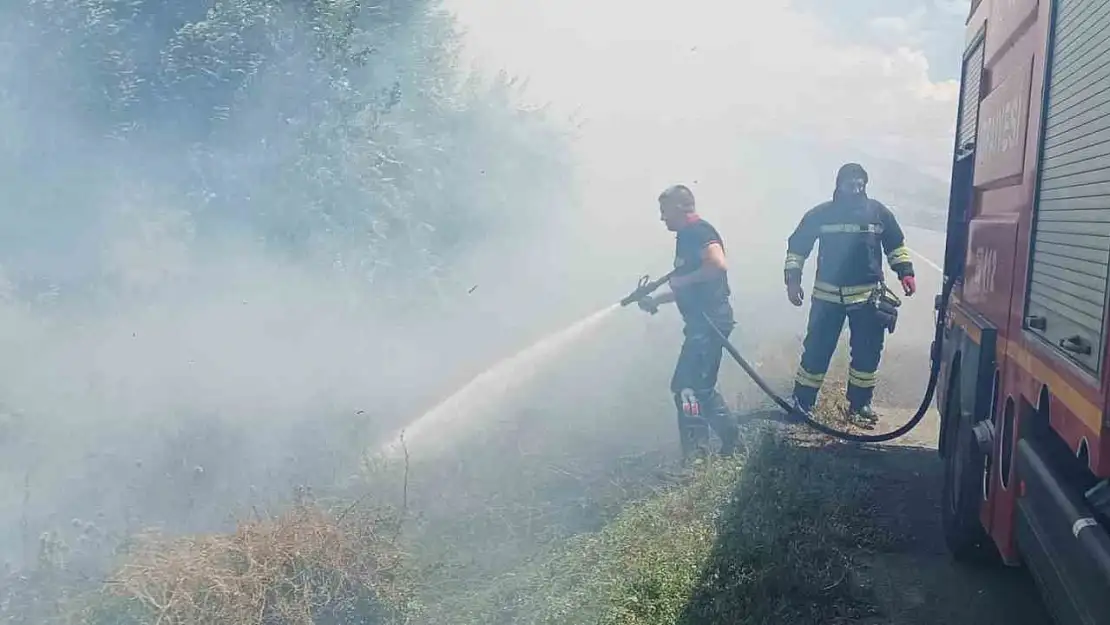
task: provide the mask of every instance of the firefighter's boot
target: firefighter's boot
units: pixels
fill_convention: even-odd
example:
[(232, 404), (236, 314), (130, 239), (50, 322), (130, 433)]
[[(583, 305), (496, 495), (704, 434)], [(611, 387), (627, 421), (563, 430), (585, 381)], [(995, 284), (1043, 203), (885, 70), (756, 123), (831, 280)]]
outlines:
[(878, 416), (870, 404), (864, 404), (859, 406), (850, 406), (848, 413), (848, 420), (866, 429), (874, 429), (878, 421)]
[(721, 440), (722, 444), (720, 450), (721, 456), (730, 456), (734, 455), (739, 437), (739, 429), (735, 418), (721, 394), (715, 389), (696, 393), (703, 416)]

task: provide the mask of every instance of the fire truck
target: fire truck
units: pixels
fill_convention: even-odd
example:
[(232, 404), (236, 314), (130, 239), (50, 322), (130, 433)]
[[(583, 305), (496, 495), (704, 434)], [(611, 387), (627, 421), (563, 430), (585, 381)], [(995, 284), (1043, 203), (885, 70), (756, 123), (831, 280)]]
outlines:
[(939, 449), (945, 463), (942, 514), (946, 543), (957, 560), (1027, 566), (1059, 624), (1110, 624), (1110, 376), (1108, 290), (1110, 267), (1110, 0), (973, 0), (967, 21), (949, 201), (943, 291), (936, 301), (943, 340), (933, 346), (940, 363), (936, 399), (941, 418)]

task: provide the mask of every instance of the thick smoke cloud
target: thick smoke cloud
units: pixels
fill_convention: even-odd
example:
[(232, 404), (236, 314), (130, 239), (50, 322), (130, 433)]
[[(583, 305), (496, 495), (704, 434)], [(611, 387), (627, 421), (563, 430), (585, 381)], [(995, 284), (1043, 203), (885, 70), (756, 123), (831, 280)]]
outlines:
[(475, 81), (457, 70), (457, 38), (450, 18), (428, 2), (274, 2), (223, 0), (203, 4), (93, 0), (33, 0), (0, 9), (0, 189), (0, 269), (0, 374), (0, 480), (0, 548), (16, 560), (31, 553), (40, 530), (59, 529), (73, 539), (87, 523), (119, 534), (151, 523), (183, 531), (220, 527), (244, 510), (280, 499), (297, 483), (340, 483), (377, 432), (420, 413), (434, 399), (492, 359), (592, 303), (524, 280), (552, 265), (558, 237), (544, 236), (547, 247), (531, 244), (543, 233), (558, 232), (569, 192), (567, 134), (542, 111), (519, 108), (511, 80)]
[[(804, 211), (829, 197), (836, 168), (846, 161), (861, 161), (871, 172), (870, 192), (891, 206), (904, 223), (932, 227), (944, 220), (958, 86), (955, 80), (933, 78), (925, 54), (909, 40), (873, 44), (866, 8), (829, 6), (817, 10), (812, 3), (793, 0), (740, 3), (701, 0), (679, 3), (649, 3), (621, 0), (600, 4), (583, 0), (511, 3), (451, 1), (467, 31), (466, 52), (477, 63), (530, 76), (528, 96), (574, 113), (581, 122), (580, 138), (573, 146), (583, 200), (600, 235), (579, 249), (591, 250), (615, 279), (605, 287), (617, 290), (616, 277), (667, 270), (670, 238), (657, 222), (655, 195), (667, 185), (682, 182), (693, 186), (703, 214), (721, 229), (729, 244), (733, 282), (746, 304), (797, 331), (805, 322), (782, 300), (781, 267), (786, 237)], [(963, 16), (938, 6), (929, 27), (947, 33), (946, 41), (958, 51), (962, 46)], [(870, 16), (894, 16), (899, 7), (874, 4)], [(959, 67), (945, 67), (939, 75), (958, 76)]]

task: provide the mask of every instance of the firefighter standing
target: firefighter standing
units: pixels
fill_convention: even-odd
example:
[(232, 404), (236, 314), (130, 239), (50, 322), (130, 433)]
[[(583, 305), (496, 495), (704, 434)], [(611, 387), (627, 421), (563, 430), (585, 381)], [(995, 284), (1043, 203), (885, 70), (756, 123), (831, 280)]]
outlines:
[(724, 346), (708, 324), (712, 323), (726, 338), (735, 327), (722, 238), (715, 228), (696, 213), (693, 193), (684, 185), (675, 185), (665, 190), (659, 197), (660, 217), (668, 229), (676, 233), (675, 274), (669, 281), (670, 292), (646, 297), (637, 304), (645, 311), (655, 313), (661, 303), (675, 302), (684, 320), (684, 340), (671, 383), (678, 419), (681, 443), (684, 455), (705, 454), (709, 433), (707, 425), (716, 431), (722, 442), (721, 455), (732, 455), (738, 436), (738, 427), (724, 399), (716, 388)]
[(904, 235), (893, 213), (886, 206), (866, 195), (867, 173), (860, 164), (848, 163), (838, 171), (832, 200), (818, 205), (806, 213), (788, 240), (784, 272), (788, 298), (794, 306), (803, 304), (801, 280), (803, 266), (816, 241), (820, 240), (816, 274), (806, 336), (794, 386), (794, 400), (797, 407), (808, 412), (813, 408), (838, 341), (846, 316), (849, 323), (851, 356), (847, 393), (850, 417), (873, 423), (877, 420), (871, 405), (886, 330), (893, 330), (894, 308), (876, 308), (877, 297), (888, 292), (883, 281), (882, 257), (884, 252), (892, 269), (896, 272), (906, 296), (914, 295), (916, 288), (910, 253), (904, 243)]

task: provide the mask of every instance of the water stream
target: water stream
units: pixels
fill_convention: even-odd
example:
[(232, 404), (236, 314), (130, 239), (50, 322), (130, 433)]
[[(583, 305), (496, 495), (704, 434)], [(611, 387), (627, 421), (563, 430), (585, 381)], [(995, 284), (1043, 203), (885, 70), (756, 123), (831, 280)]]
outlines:
[(387, 457), (399, 455), (405, 449), (421, 448), (423, 457), (425, 448), (439, 446), (451, 441), (455, 435), (476, 425), (475, 415), (485, 414), (509, 393), (533, 377), (540, 368), (575, 342), (585, 336), (621, 307), (615, 304), (598, 311), (561, 330), (553, 333), (501, 361), (479, 374), (453, 394), (385, 440), (377, 451)]

